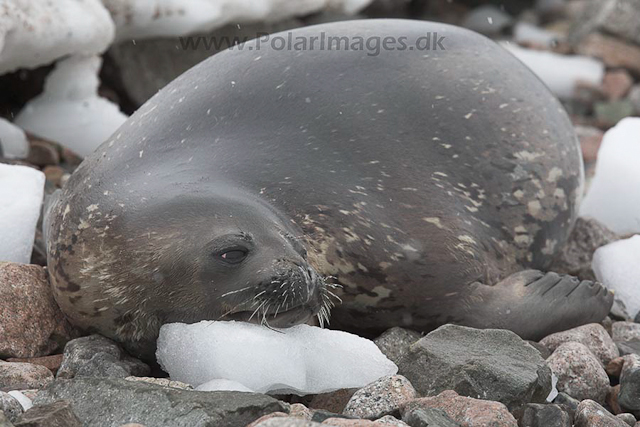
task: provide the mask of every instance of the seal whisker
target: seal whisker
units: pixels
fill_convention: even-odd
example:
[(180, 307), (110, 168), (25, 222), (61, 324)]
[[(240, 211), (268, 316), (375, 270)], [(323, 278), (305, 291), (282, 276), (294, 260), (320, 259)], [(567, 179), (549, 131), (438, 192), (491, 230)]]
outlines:
[(252, 288), (251, 286), (247, 286), (247, 287), (237, 290), (228, 292), (221, 295), (221, 298), (229, 295), (238, 293), (246, 290)]

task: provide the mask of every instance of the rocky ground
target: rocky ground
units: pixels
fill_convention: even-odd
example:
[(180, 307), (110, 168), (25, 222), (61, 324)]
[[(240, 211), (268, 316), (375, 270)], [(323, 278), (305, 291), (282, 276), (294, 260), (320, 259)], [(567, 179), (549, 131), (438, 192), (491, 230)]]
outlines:
[[(399, 374), (383, 378), (358, 390), (348, 389), (315, 396), (274, 396), (234, 392), (200, 392), (158, 375), (158, 371), (127, 355), (117, 344), (98, 336), (82, 337), (62, 316), (49, 289), (41, 237), (37, 235), (31, 265), (0, 263), (0, 427), (21, 426), (271, 426), (478, 426), (577, 427), (640, 426), (640, 339), (640, 319), (631, 319), (619, 301), (603, 324), (592, 324), (548, 336), (538, 343), (526, 342), (509, 331), (477, 330), (447, 325), (427, 335), (395, 327), (374, 340), (384, 354), (399, 366)], [(572, 98), (562, 100), (576, 126), (588, 172), (593, 168), (603, 133), (624, 117), (640, 114), (640, 4), (634, 0), (513, 1), (492, 3), (504, 6), (491, 14), (492, 25), (487, 27), (478, 1), (440, 1), (378, 0), (361, 14), (365, 17), (405, 17), (449, 22), (482, 31), (493, 38), (511, 40), (516, 23), (527, 22), (558, 33), (558, 39), (547, 45), (526, 42), (527, 47), (567, 54), (582, 54), (601, 60), (607, 68), (601, 85), (580, 85)], [(123, 111), (131, 113), (158, 89), (214, 51), (185, 52), (174, 49), (175, 40), (147, 40), (134, 46), (129, 43), (113, 46), (104, 57), (101, 94), (117, 102)], [(592, 280), (591, 259), (595, 249), (620, 237), (593, 221), (580, 219), (570, 241), (552, 269)], [(82, 159), (58, 145), (32, 136), (30, 157), (22, 161), (0, 159), (4, 162), (26, 164), (46, 173), (46, 193), (61, 187)], [(0, 76), (0, 116), (10, 117), (42, 89), (43, 79), (50, 67)], [(215, 33), (228, 35), (279, 30), (345, 18), (340, 16), (320, 14), (278, 23), (225, 28)], [(608, 15), (602, 10), (626, 11)]]

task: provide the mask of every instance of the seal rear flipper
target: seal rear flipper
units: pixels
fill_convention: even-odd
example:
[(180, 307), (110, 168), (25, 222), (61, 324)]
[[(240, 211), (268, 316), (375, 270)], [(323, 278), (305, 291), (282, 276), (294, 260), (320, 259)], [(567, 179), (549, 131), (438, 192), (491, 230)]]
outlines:
[(556, 274), (552, 272), (544, 273), (537, 270), (526, 270), (510, 275), (492, 287), (476, 282), (470, 285), (469, 294), (459, 323), (468, 326), (480, 328), (495, 328), (512, 330), (523, 338), (537, 341), (552, 333), (569, 329), (588, 323), (601, 322), (608, 313), (613, 303), (613, 294), (597, 282), (581, 281), (573, 276)]

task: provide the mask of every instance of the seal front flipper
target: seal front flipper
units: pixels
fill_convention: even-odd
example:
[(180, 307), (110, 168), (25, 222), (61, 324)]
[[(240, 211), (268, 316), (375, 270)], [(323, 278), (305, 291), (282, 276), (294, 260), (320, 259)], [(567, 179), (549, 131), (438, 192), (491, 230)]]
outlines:
[(472, 327), (510, 329), (525, 339), (538, 340), (552, 333), (595, 322), (599, 322), (608, 314), (613, 302), (613, 294), (597, 282), (581, 281), (573, 276), (556, 274), (552, 272), (544, 273), (537, 270), (525, 270), (511, 275), (491, 287), (475, 281), (470, 286), (470, 293), (461, 314), (462, 320), (457, 323)]

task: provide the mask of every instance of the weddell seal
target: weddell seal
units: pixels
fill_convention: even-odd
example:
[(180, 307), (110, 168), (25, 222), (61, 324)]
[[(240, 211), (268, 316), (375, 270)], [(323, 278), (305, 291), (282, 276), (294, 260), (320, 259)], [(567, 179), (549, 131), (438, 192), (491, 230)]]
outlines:
[[(51, 206), (48, 218), (48, 264), (56, 299), (69, 318), (79, 326), (125, 343), (133, 352), (150, 354), (162, 323), (223, 319), (250, 320), (281, 328), (307, 321), (316, 314), (325, 319), (335, 293), (343, 301), (332, 310), (332, 326), (371, 335), (396, 325), (426, 331), (448, 322), (484, 328), (507, 328), (530, 340), (605, 317), (612, 303), (612, 294), (598, 284), (546, 271), (552, 259), (565, 242), (575, 220), (583, 182), (581, 157), (573, 128), (560, 104), (524, 65), (489, 39), (464, 29), (438, 23), (398, 20), (360, 20), (308, 27), (291, 31), (295, 39), (316, 37), (322, 32), (344, 38), (403, 38), (406, 49), (381, 49), (377, 55), (365, 49), (295, 49), (251, 41), (213, 56), (180, 76), (141, 107), (120, 129), (81, 164)], [(437, 34), (445, 49), (416, 48), (418, 38)]]

